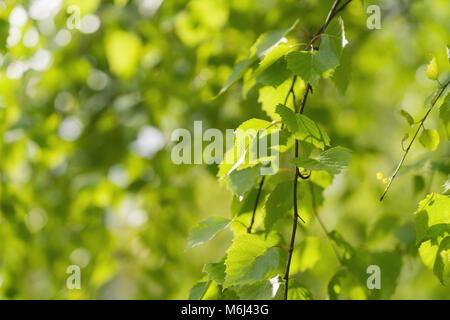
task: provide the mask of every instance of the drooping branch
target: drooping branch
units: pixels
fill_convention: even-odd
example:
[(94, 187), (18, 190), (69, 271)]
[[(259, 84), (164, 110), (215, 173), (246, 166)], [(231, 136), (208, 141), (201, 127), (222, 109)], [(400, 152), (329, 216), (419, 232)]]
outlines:
[[(307, 179), (310, 175), (305, 177), (301, 175), (301, 174), (297, 166), (295, 170), (294, 181), (293, 196), (294, 206), (293, 204), (294, 210), (293, 224), (290, 245), (288, 259), (285, 273), (284, 277), (285, 283), (284, 300), (288, 300), (289, 280), (289, 276), (292, 257), (294, 249), (297, 226), (297, 222), (299, 218), (298, 210), (297, 205), (297, 198), (298, 178)], [(311, 43), (315, 41), (315, 39), (320, 38), (320, 35), (324, 32), (331, 21), (337, 14), (339, 12), (343, 10), (352, 0), (348, 0), (340, 7), (338, 7), (341, 1), (342, 0), (335, 0), (330, 10), (324, 23), (318, 31), (313, 37)], [(304, 110), (309, 93), (313, 93), (311, 84), (308, 82), (305, 91), (301, 105), (298, 113), (302, 114)], [(298, 157), (298, 152), (299, 148), (298, 139), (295, 142), (295, 157)], [(310, 50), (312, 46), (308, 46), (305, 50)], [(320, 40), (317, 47), (317, 51), (320, 46)]]
[(403, 156), (397, 166), (392, 176), (390, 177), (389, 182), (380, 198), (380, 201), (382, 201), (386, 195), (403, 164), (413, 144), (421, 129), (423, 128), (425, 120), (427, 119), (433, 108), (438, 100), (445, 91), (449, 84), (450, 84), (450, 80), (449, 80), (443, 85), (441, 85), (439, 92), (433, 101), (430, 107), (424, 116), (421, 120), (417, 129), (407, 148), (405, 150)]

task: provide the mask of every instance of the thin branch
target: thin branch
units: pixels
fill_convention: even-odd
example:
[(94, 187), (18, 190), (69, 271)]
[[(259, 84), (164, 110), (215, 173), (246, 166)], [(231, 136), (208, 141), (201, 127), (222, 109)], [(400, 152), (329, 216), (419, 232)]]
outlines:
[(259, 186), (258, 192), (255, 200), (252, 217), (250, 225), (247, 230), (248, 233), (250, 234), (254, 223), (255, 217), (256, 212), (260, 196), (264, 184), (265, 178), (265, 176), (262, 176)]
[(428, 117), (436, 103), (440, 97), (444, 92), (450, 83), (450, 79), (449, 81), (441, 87), (438, 95), (436, 96), (427, 112), (420, 122), (420, 123), (411, 141), (406, 149), (402, 158), (396, 168), (393, 174), (389, 180), (389, 182), (380, 198), (380, 201), (382, 201), (390, 188), (391, 185), (397, 175), (403, 164), (418, 134), (423, 127), (425, 121)]
[(335, 252), (337, 258), (339, 262), (343, 265), (343, 262), (335, 246), (334, 246), (331, 238), (329, 232), (325, 226), (319, 215), (317, 211), (317, 208), (313, 186), (311, 182), (309, 182), (310, 189), (312, 202), (313, 212), (319, 223), (319, 224), (329, 240), (334, 252)]

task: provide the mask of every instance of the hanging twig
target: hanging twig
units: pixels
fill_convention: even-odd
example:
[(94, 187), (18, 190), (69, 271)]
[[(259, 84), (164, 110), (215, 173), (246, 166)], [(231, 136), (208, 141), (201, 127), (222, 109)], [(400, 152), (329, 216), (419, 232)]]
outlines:
[[(294, 178), (294, 189), (293, 187), (294, 195), (294, 218), (291, 237), (288, 259), (285, 273), (284, 277), (285, 283), (284, 300), (287, 300), (288, 296), (289, 282), (289, 277), (290, 269), (294, 248), (297, 226), (297, 221), (299, 218), (297, 204), (297, 188), (298, 178), (306, 179), (310, 177), (310, 175), (306, 176), (307, 177), (301, 175), (297, 166)], [(342, 0), (336, 0), (333, 4), (324, 23), (317, 33), (313, 36), (313, 40), (314, 39), (320, 38), (320, 34), (324, 32), (331, 21), (337, 14), (339, 12), (345, 8), (352, 0), (347, 1), (340, 7), (338, 7), (341, 1)], [(313, 93), (311, 84), (309, 82), (306, 88), (300, 108), (298, 113), (302, 114), (304, 110), (309, 93), (309, 92)], [(298, 157), (298, 139), (295, 142), (295, 156)], [(320, 46), (320, 39), (318, 44), (317, 49), (318, 50)], [(310, 51), (311, 46), (305, 49)]]
[(418, 134), (423, 127), (425, 121), (428, 117), (436, 103), (448, 86), (450, 82), (450, 80), (445, 83), (445, 84), (441, 86), (439, 93), (435, 98), (432, 103), (425, 115), (420, 122), (418, 127), (413, 137), (405, 151), (403, 156), (399, 163), (398, 164), (393, 174), (389, 180), (389, 182), (380, 198), (380, 201), (382, 201), (387, 193), (392, 183), (397, 175), (403, 164)]

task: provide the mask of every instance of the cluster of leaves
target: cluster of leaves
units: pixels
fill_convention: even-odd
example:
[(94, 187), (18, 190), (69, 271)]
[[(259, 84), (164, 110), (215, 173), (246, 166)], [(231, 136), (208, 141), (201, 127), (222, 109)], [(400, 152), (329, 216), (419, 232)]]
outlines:
[[(420, 256), (424, 264), (433, 271), (443, 285), (447, 285), (450, 280), (450, 200), (448, 192), (448, 181), (445, 187), (444, 194), (438, 194), (434, 193), (430, 194), (419, 203), (419, 207), (415, 214), (416, 245), (418, 246)], [(439, 114), (444, 128), (445, 134), (450, 140), (449, 124), (450, 126), (450, 96), (447, 89), (450, 83), (450, 78), (446, 74), (443, 79), (447, 78), (443, 85), (439, 81), (439, 68), (434, 56), (425, 71), (426, 75), (430, 80), (437, 81), (439, 85), (437, 90), (430, 96), (425, 115), (418, 123), (416, 132), (405, 152), (403, 160), (406, 156), (420, 130), (422, 129), (419, 140), (423, 147), (431, 151), (436, 150), (440, 142), (440, 136), (438, 131), (434, 129), (426, 129), (424, 123), (441, 96), (446, 96), (441, 101)], [(399, 112), (407, 121), (411, 128), (415, 123), (414, 118), (406, 111), (402, 109)], [(450, 64), (450, 52), (447, 46), (447, 55), (448, 61)], [(402, 143), (409, 138), (408, 132), (403, 139)], [(395, 174), (390, 178), (389, 183), (395, 178)], [(397, 171), (399, 170), (403, 162), (399, 164)]]
[[(448, 0), (420, 1), (353, 1), (345, 10), (345, 31), (351, 42), (342, 49), (337, 67), (339, 23), (338, 17), (312, 45), (322, 44), (318, 52), (307, 45), (329, 11), (332, 0), (229, 0), (172, 0), (168, 1), (90, 0), (37, 1), (9, 0), (0, 3), (0, 299), (111, 299), (185, 299), (193, 283), (199, 279), (204, 262), (220, 261), (206, 265), (204, 277), (192, 292), (191, 298), (260, 297), (281, 297), (293, 211), (293, 168), (298, 165), (305, 175), (315, 169), (308, 180), (298, 182), (298, 207), (301, 219), (291, 265), (289, 299), (335, 297), (339, 298), (386, 297), (391, 293), (367, 291), (361, 266), (374, 262), (381, 266), (382, 290), (389, 287), (382, 275), (394, 284), (400, 256), (401, 270), (393, 298), (448, 298), (448, 287), (442, 286), (433, 271), (436, 259), (426, 268), (417, 249), (413, 214), (425, 193), (436, 193), (425, 210), (448, 193), (442, 189), (448, 174), (448, 141), (442, 137), (449, 124), (435, 117), (445, 110), (439, 100), (425, 125), (439, 131), (440, 142), (435, 152), (428, 152), (417, 143), (404, 168), (399, 175), (382, 206), (377, 201), (383, 187), (375, 178), (376, 172), (389, 170), (401, 151), (398, 143), (405, 131), (392, 111), (400, 105), (416, 119), (424, 111), (423, 102), (437, 82), (426, 79), (425, 66), (432, 52), (440, 69), (438, 80), (445, 84), (445, 43), (450, 28)], [(242, 127), (269, 128), (268, 134), (279, 132), (280, 165), (275, 175), (267, 176), (259, 196), (260, 169), (270, 158), (248, 167), (242, 162), (239, 167), (227, 166), (176, 165), (170, 161), (170, 136), (175, 128), (191, 128), (195, 120), (202, 120), (205, 128), (238, 128), (243, 121)], [(230, 234), (244, 243), (255, 241), (258, 248), (248, 254), (259, 259), (241, 274), (234, 270), (225, 287), (227, 255), (222, 257), (231, 243)], [(213, 236), (207, 225), (228, 229), (206, 244), (185, 250), (190, 227), (212, 215), (224, 217), (207, 223), (191, 238)], [(79, 5), (82, 23), (101, 22), (96, 32), (67, 28), (70, 5)], [(297, 109), (307, 84), (303, 76), (315, 87), (304, 114), (286, 120), (281, 131), (282, 117)], [(382, 30), (367, 30), (366, 7), (371, 4), (381, 5)], [(68, 290), (66, 268), (73, 263), (81, 267), (81, 290)], [(59, 11), (42, 12), (41, 21), (30, 10), (35, 3), (60, 6)], [(17, 6), (28, 12), (26, 22), (20, 14), (21, 26), (11, 24), (10, 15)], [(44, 52), (48, 69), (30, 67), (31, 58)], [(234, 74), (227, 90), (211, 101), (229, 77), (235, 62), (244, 61)], [(345, 147), (352, 150), (352, 162), (343, 175), (333, 173), (344, 167)], [(319, 211), (330, 231), (327, 237), (314, 217)], [(267, 35), (248, 52), (257, 36), (267, 30), (283, 29)], [(300, 139), (300, 156), (293, 160), (294, 138)], [(79, 133), (68, 138), (61, 133), (68, 128)], [(217, 173), (229, 190), (217, 187)], [(247, 233), (259, 197), (251, 235)], [(428, 245), (442, 244), (443, 232)], [(136, 152), (141, 147), (151, 147), (149, 153)], [(285, 101), (297, 73), (293, 93)], [(330, 243), (335, 245), (343, 264), (337, 258)], [(260, 261), (273, 261), (265, 268)], [(272, 270), (278, 253), (278, 267)]]
[[(350, 161), (350, 151), (342, 147), (330, 147), (332, 141), (323, 126), (301, 113), (297, 113), (296, 95), (301, 89), (313, 91), (320, 79), (331, 78), (340, 92), (344, 94), (349, 83), (351, 66), (348, 42), (345, 37), (343, 21), (339, 18), (331, 23), (320, 37), (320, 51), (313, 48), (314, 38), (307, 46), (307, 50), (301, 51), (295, 41), (286, 39), (286, 35), (296, 27), (297, 22), (289, 29), (272, 31), (261, 35), (251, 49), (249, 58), (238, 63), (219, 95), (240, 79), (244, 78), (243, 91), (244, 97), (254, 85), (259, 85), (259, 100), (272, 123), (259, 119), (252, 119), (243, 123), (238, 129), (253, 129), (257, 132), (277, 125), (283, 140), (277, 148), (280, 154), (290, 168), (276, 168), (275, 175), (264, 177), (258, 188), (259, 168), (267, 159), (260, 159), (253, 166), (245, 162), (245, 156), (234, 164), (220, 164), (218, 177), (234, 195), (231, 218), (211, 217), (202, 222), (192, 230), (189, 247), (193, 247), (213, 238), (216, 233), (231, 226), (234, 236), (232, 244), (220, 262), (206, 264), (203, 270), (207, 275), (190, 292), (190, 299), (282, 299), (282, 289), (286, 283), (283, 273), (289, 274), (290, 262), (288, 245), (284, 238), (286, 221), (293, 215), (292, 187), (293, 183), (285, 173), (299, 169), (309, 172), (309, 181), (301, 181), (298, 194), (293, 197), (299, 208), (300, 219), (308, 225), (312, 218), (318, 219), (341, 265), (328, 283), (328, 298), (333, 299), (345, 298), (356, 299), (387, 299), (394, 293), (402, 264), (400, 247), (393, 250), (371, 252), (351, 245), (335, 230), (328, 232), (318, 216), (317, 210), (323, 202), (323, 192), (330, 184), (334, 177), (347, 167)], [(432, 269), (444, 286), (449, 278), (450, 263), (449, 252), (450, 201), (447, 195), (430, 194), (421, 202), (415, 218), (416, 244), (423, 262)], [(319, 258), (320, 239), (316, 237), (306, 237), (297, 249), (293, 270), (297, 272), (313, 267)], [(294, 276), (287, 292), (287, 299), (312, 299), (312, 293)], [(436, 130), (423, 128), (419, 141), (426, 149), (435, 150), (439, 143), (439, 135)], [(368, 281), (368, 267), (374, 265), (382, 270), (381, 287), (371, 291)], [(427, 76), (433, 80), (438, 80), (437, 66), (434, 58), (426, 70)], [(446, 128), (448, 128), (448, 99), (442, 104), (440, 114)], [(393, 221), (382, 218), (373, 230), (374, 236)], [(291, 154), (295, 139), (299, 143), (301, 156), (292, 158)], [(410, 231), (399, 231), (399, 237), (411, 244)], [(414, 120), (410, 114), (403, 109), (398, 112), (413, 126)], [(438, 89), (432, 98), (437, 100), (442, 93)], [(251, 234), (255, 218), (257, 231)], [(288, 105), (288, 98), (292, 93), (292, 104)], [(263, 199), (258, 202), (264, 184)], [(259, 139), (257, 135), (252, 137), (253, 143)], [(228, 152), (236, 153), (236, 146)], [(419, 131), (428, 113), (419, 125)], [(447, 85), (440, 86), (443, 92)], [(301, 79), (296, 87), (297, 78)]]
[[(343, 22), (340, 18), (333, 21), (322, 36), (320, 50), (299, 51), (295, 41), (284, 38), (288, 32), (295, 28), (297, 22), (289, 29), (268, 32), (260, 36), (250, 51), (250, 58), (238, 63), (221, 92), (240, 79), (244, 77), (244, 89), (260, 83), (259, 92), (264, 111), (271, 117), (283, 138), (279, 146), (280, 156), (291, 172), (297, 167), (310, 172), (310, 181), (301, 181), (298, 193), (294, 198), (299, 208), (301, 219), (308, 225), (323, 201), (323, 192), (335, 176), (347, 167), (350, 161), (350, 151), (342, 147), (330, 147), (332, 141), (323, 126), (303, 114), (296, 113), (295, 91), (305, 88), (305, 83), (310, 83), (314, 89), (319, 79), (331, 77), (344, 92), (349, 81), (350, 67), (344, 57), (347, 50)], [(221, 163), (218, 176), (234, 195), (231, 218), (211, 217), (202, 222), (192, 230), (189, 248), (211, 239), (220, 230), (233, 226), (234, 239), (225, 256), (220, 262), (206, 264), (203, 271), (208, 275), (191, 290), (190, 299), (205, 298), (276, 299), (282, 297), (281, 289), (285, 284), (281, 276), (287, 263), (286, 242), (283, 237), (284, 226), (289, 217), (293, 215), (292, 179), (279, 167), (273, 175), (265, 177), (263, 201), (258, 205), (257, 182), (260, 177), (261, 160), (251, 165), (244, 161), (238, 165)], [(401, 265), (397, 253), (372, 254), (359, 251), (351, 246), (335, 231), (329, 233), (325, 230), (331, 244), (336, 246), (342, 254), (336, 251), (342, 266), (331, 280), (329, 286), (329, 298), (337, 298), (343, 291), (349, 297), (372, 297), (365, 285), (367, 265), (378, 264), (391, 271), (383, 281), (385, 297), (390, 295)], [(310, 237), (303, 241), (299, 249), (301, 254), (296, 256), (293, 270), (298, 271), (313, 266), (316, 262), (320, 245), (319, 237)], [(294, 278), (288, 290), (288, 299), (312, 299), (312, 293)], [(260, 119), (252, 119), (243, 123), (238, 129), (253, 129), (257, 131), (271, 127), (271, 123)], [(255, 233), (251, 233), (245, 214), (255, 214), (253, 206), (262, 206), (255, 227), (259, 227)], [(301, 156), (292, 158), (293, 140), (299, 141), (301, 148)], [(299, 88), (294, 88), (297, 77), (301, 79)], [(285, 105), (292, 93), (292, 105)], [(259, 139), (254, 135), (253, 140)], [(235, 152), (236, 147), (230, 151)]]

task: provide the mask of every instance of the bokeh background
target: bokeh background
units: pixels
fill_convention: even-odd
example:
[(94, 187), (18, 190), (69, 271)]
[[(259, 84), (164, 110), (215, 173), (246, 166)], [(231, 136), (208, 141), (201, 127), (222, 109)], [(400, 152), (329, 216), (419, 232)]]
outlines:
[[(190, 289), (202, 276), (202, 264), (220, 259), (230, 244), (230, 235), (227, 230), (205, 245), (185, 251), (189, 229), (201, 220), (212, 215), (230, 216), (231, 195), (216, 179), (217, 165), (174, 165), (170, 158), (172, 131), (177, 128), (193, 129), (193, 120), (203, 120), (203, 128), (233, 129), (250, 117), (269, 119), (258, 101), (258, 88), (252, 89), (244, 100), (240, 83), (216, 99), (212, 99), (224, 84), (236, 61), (245, 56), (258, 35), (268, 30), (287, 28), (298, 18), (300, 23), (290, 36), (304, 43), (321, 26), (331, 5), (332, 0), (109, 0), (4, 0), (0, 4), (0, 299), (186, 299)], [(401, 140), (410, 127), (396, 112), (402, 107), (418, 118), (423, 115), (425, 102), (436, 86), (423, 72), (434, 54), (442, 66), (446, 61), (445, 48), (450, 39), (450, 3), (446, 0), (402, 0), (368, 1), (354, 0), (343, 13), (347, 37), (352, 47), (352, 79), (346, 94), (342, 96), (329, 80), (323, 80), (309, 101), (306, 114), (325, 126), (335, 145), (342, 145), (354, 151), (350, 169), (337, 177), (325, 194), (326, 200), (319, 213), (329, 229), (336, 229), (352, 244), (368, 250), (399, 250), (403, 252), (401, 270), (392, 299), (450, 299), (450, 293), (423, 264), (414, 245), (413, 215), (419, 202), (429, 192), (443, 192), (449, 169), (449, 146), (447, 137), (442, 137), (438, 151), (428, 152), (417, 143), (410, 154), (405, 168), (394, 183), (384, 203), (377, 201), (385, 185), (375, 177), (379, 171), (389, 176), (402, 155)], [(299, 275), (318, 299), (327, 299), (327, 284), (339, 265), (325, 238), (314, 221), (310, 227), (300, 229), (299, 241), (309, 234), (317, 233), (322, 238), (320, 253), (305, 257), (311, 262)], [(368, 30), (366, 9), (371, 3), (381, 6), (382, 29)], [(66, 268), (73, 264), (81, 266), (81, 290), (68, 290)], [(428, 129), (441, 127), (436, 111), (425, 124)], [(76, 22), (72, 4), (80, 9), (79, 28), (68, 28)]]

